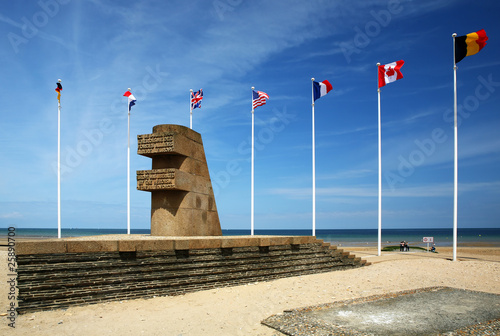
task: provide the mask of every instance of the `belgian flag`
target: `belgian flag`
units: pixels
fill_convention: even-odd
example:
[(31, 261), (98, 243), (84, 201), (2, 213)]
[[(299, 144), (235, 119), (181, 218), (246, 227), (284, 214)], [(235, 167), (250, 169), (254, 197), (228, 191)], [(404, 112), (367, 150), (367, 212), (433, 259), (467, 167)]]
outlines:
[(471, 33), (464, 36), (460, 36), (455, 38), (455, 63), (460, 62), (464, 57), (473, 55), (479, 52), (486, 44), (488, 38), (484, 29)]

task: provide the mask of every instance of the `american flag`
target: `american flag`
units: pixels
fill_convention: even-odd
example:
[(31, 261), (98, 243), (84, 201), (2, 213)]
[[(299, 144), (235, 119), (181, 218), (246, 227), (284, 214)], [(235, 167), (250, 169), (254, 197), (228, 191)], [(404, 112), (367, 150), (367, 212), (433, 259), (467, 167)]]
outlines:
[(252, 105), (252, 109), (254, 109), (259, 106), (266, 104), (266, 99), (269, 99), (269, 97), (267, 93), (261, 91), (257, 91), (253, 90), (253, 96)]
[(201, 89), (195, 92), (191, 92), (191, 108), (192, 110), (196, 108), (201, 108), (201, 102), (203, 98), (203, 90)]

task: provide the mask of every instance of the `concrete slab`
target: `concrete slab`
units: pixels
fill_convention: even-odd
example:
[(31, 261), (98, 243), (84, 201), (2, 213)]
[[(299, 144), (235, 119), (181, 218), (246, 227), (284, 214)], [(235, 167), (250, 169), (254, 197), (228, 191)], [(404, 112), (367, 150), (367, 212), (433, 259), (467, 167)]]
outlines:
[(293, 235), (291, 244), (306, 244), (316, 242), (323, 242), (323, 240), (318, 240), (314, 237), (316, 236), (294, 236)]
[(264, 237), (260, 237), (260, 246), (270, 246), (283, 245), (287, 245), (292, 244), (292, 239), (295, 237), (287, 236), (262, 236)]
[(259, 238), (256, 236), (238, 237), (234, 238), (230, 236), (226, 236), (228, 237), (222, 237), (221, 243), (222, 242), (221, 248), (225, 248), (242, 247), (259, 246), (260, 242)]
[(171, 240), (118, 240), (118, 249), (120, 252), (141, 251), (146, 251), (167, 250), (174, 250), (174, 242)]
[(202, 239), (187, 239), (188, 243), (188, 249), (206, 249), (221, 248), (221, 239), (218, 237), (210, 238), (212, 237), (206, 237)]
[(17, 242), (16, 247), (16, 253), (20, 255), (54, 253), (77, 253), (108, 252), (119, 251), (123, 252), (138, 251), (179, 250), (240, 247), (253, 246), (268, 246), (312, 243), (316, 238), (309, 236), (261, 236), (257, 235), (251, 236), (163, 236), (114, 234), (116, 235), (87, 236), (57, 239), (26, 240)]
[(118, 251), (118, 241), (112, 240), (96, 240), (78, 241), (74, 241), (68, 240), (66, 244), (68, 253), (74, 253), (97, 252), (111, 252)]
[(17, 242), (16, 249), (16, 255), (22, 255), (36, 254), (51, 253), (51, 254), (58, 253), (66, 253), (67, 249), (66, 242), (61, 240), (62, 241), (48, 241), (42, 244), (38, 241), (23, 241)]
[(396, 335), (457, 335), (463, 333), (496, 335), (500, 330), (500, 295), (445, 287), (434, 287), (344, 301), (286, 311), (283, 315), (275, 315), (261, 322), (290, 336), (309, 335), (332, 335), (336, 334), (349, 335), (381, 335), (385, 336)]

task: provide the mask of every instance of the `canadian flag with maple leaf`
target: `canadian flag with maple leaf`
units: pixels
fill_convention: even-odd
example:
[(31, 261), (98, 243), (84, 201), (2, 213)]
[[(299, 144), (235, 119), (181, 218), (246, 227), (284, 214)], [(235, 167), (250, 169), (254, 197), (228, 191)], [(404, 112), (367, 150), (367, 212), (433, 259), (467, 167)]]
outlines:
[(378, 86), (379, 88), (387, 84), (403, 78), (403, 76), (400, 70), (404, 64), (404, 60), (399, 60), (401, 61), (394, 62), (384, 65), (378, 65)]

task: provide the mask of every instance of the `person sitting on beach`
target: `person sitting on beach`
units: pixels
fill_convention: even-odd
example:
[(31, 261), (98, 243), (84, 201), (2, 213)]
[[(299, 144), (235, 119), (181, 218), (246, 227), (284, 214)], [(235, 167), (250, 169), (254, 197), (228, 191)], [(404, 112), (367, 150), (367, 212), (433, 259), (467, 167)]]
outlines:
[(431, 248), (430, 252), (431, 250), (431, 252), (435, 252), (436, 248), (435, 247), (435, 243)]
[(404, 245), (404, 251), (409, 251), (409, 247), (407, 242), (405, 240)]
[(404, 241), (401, 241), (400, 244), (400, 252), (404, 251)]

